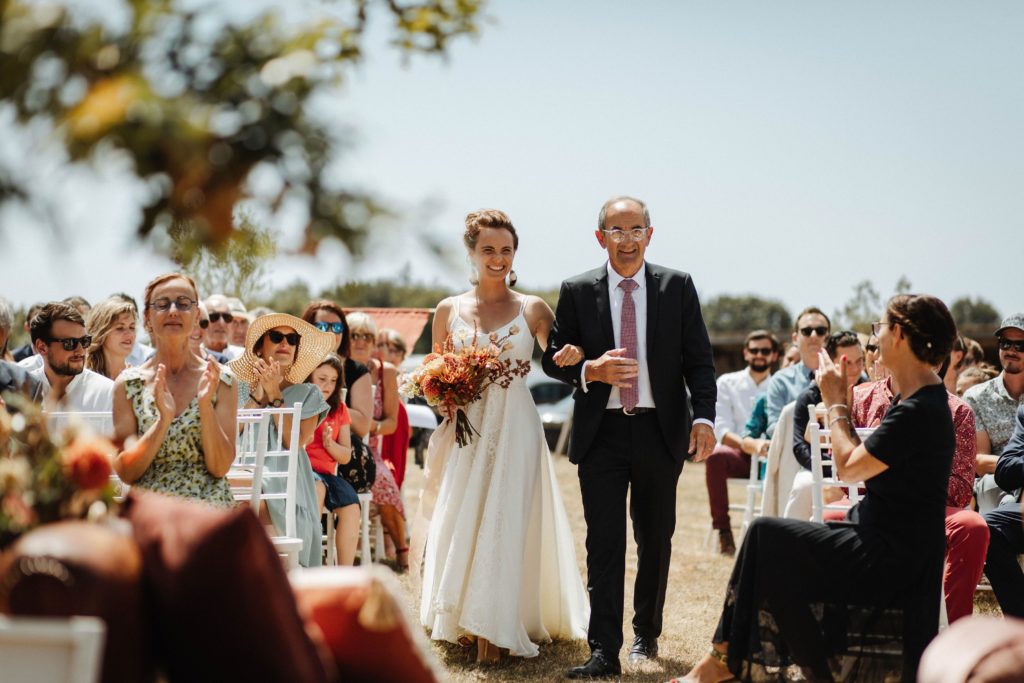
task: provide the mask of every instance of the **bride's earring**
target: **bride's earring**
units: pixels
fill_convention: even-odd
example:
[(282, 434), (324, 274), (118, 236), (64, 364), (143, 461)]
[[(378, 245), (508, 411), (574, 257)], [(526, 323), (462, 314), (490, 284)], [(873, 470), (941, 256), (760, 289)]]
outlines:
[(517, 275), (514, 270), (510, 270), (508, 278), (508, 284), (510, 287), (514, 287), (518, 280)]

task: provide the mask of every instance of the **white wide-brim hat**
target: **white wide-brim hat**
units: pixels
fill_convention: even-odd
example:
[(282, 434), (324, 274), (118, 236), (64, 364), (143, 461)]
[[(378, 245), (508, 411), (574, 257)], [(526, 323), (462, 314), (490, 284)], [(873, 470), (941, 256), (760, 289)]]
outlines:
[(257, 357), (252, 350), (260, 338), (268, 331), (278, 327), (292, 327), (300, 337), (296, 358), (284, 377), (293, 384), (303, 383), (312, 371), (321, 364), (327, 354), (336, 350), (337, 343), (335, 335), (329, 332), (323, 332), (300, 318), (282, 313), (273, 313), (256, 318), (250, 325), (246, 334), (244, 355), (229, 362), (228, 366), (240, 380), (250, 384), (257, 380), (253, 369)]

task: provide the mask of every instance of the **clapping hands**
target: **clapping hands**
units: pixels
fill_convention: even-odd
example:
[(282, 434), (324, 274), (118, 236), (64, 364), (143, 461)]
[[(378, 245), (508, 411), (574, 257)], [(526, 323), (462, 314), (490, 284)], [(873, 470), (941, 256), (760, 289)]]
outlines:
[(212, 405), (219, 383), (220, 377), (220, 368), (218, 363), (212, 360), (208, 360), (206, 367), (200, 379), (198, 390), (198, 401), (200, 405)]
[(174, 418), (176, 411), (176, 406), (175, 399), (167, 383), (166, 374), (166, 369), (163, 364), (159, 364), (157, 368), (153, 388), (153, 392), (154, 398), (159, 415), (161, 421), (170, 422)]
[(852, 381), (849, 375), (846, 356), (842, 354), (838, 365), (831, 360), (826, 352), (822, 349), (819, 353), (819, 364), (816, 377), (823, 401), (829, 407), (839, 404), (847, 406), (852, 406)]
[(267, 397), (279, 395), (283, 375), (279, 361), (274, 360), (266, 361), (261, 358), (256, 358), (253, 364), (253, 373), (256, 378), (252, 388), (251, 395), (257, 402), (261, 402)]

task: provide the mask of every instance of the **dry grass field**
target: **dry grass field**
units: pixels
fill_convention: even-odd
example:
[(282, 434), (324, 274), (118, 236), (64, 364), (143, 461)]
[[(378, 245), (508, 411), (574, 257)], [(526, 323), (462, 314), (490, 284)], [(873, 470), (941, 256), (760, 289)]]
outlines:
[[(625, 656), (633, 635), (631, 629), (632, 583), (636, 567), (635, 545), (631, 537), (627, 562), (627, 579), (624, 622), (623, 681), (661, 682), (686, 673), (708, 649), (722, 603), (733, 560), (717, 555), (717, 537), (707, 548), (703, 546), (710, 522), (703, 464), (686, 463), (680, 479), (677, 500), (677, 523), (664, 619), (664, 630), (659, 642), (660, 653), (657, 661), (634, 669), (625, 664)], [(542, 646), (538, 657), (531, 659), (510, 658), (495, 666), (482, 666), (468, 662), (462, 648), (444, 643), (433, 643), (434, 653), (444, 672), (444, 680), (459, 683), (484, 680), (500, 682), (561, 680), (566, 670), (586, 660), (590, 650), (584, 641), (555, 643)], [(581, 573), (585, 578), (584, 520), (575, 467), (564, 457), (556, 457), (556, 472), (571, 524), (575, 531), (576, 551)], [(410, 465), (404, 487), (411, 506), (422, 480), (422, 470)], [(999, 613), (990, 597), (979, 595), (975, 611)], [(410, 592), (410, 614), (418, 614), (418, 606)], [(738, 501), (743, 491), (738, 486), (729, 492)], [(408, 578), (403, 578), (404, 585), (409, 588)]]

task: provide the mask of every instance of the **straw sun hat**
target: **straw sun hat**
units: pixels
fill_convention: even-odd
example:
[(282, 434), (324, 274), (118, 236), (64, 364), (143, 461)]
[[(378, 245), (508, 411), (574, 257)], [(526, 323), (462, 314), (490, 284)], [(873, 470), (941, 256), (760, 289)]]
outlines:
[(334, 334), (320, 331), (312, 325), (299, 318), (284, 313), (274, 313), (257, 317), (247, 329), (244, 354), (227, 365), (241, 381), (251, 384), (257, 380), (253, 368), (257, 357), (252, 350), (260, 338), (268, 331), (278, 327), (289, 327), (295, 330), (300, 336), (297, 356), (284, 378), (293, 384), (302, 383), (323, 360), (326, 355), (336, 349), (337, 342)]

